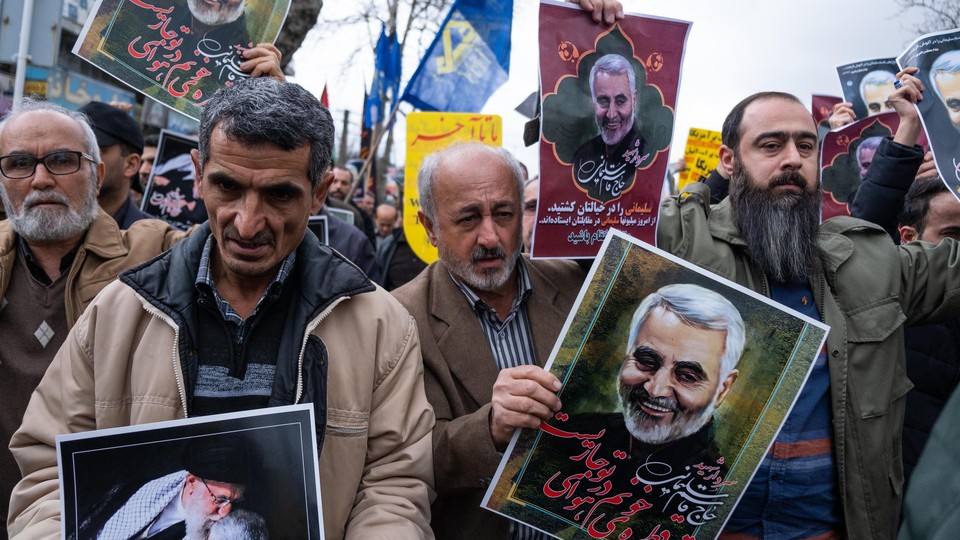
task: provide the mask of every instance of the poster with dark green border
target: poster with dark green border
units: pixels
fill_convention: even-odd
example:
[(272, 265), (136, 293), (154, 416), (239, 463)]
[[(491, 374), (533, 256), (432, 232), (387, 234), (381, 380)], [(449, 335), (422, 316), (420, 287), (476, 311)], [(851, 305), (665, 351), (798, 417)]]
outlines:
[(482, 506), (562, 539), (597, 538), (716, 538), (776, 436), (823, 349), (829, 327), (744, 288), (698, 268), (614, 229), (607, 237), (545, 367), (560, 379), (562, 408), (536, 430), (519, 430), (510, 443)]

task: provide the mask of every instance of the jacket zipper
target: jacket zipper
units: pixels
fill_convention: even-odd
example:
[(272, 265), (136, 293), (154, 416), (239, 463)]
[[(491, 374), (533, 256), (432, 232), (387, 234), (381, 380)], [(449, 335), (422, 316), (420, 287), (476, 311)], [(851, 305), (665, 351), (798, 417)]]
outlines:
[(187, 403), (184, 383), (182, 379), (182, 371), (180, 365), (179, 352), (178, 347), (180, 330), (174, 321), (167, 315), (156, 308), (142, 297), (136, 290), (134, 293), (141, 302), (145, 310), (153, 316), (169, 325), (174, 331), (174, 339), (171, 354), (171, 358), (176, 382), (184, 413), (185, 418), (189, 417), (187, 409)]
[(307, 325), (302, 341), (298, 361), (296, 390), (294, 404), (300, 403), (303, 395), (303, 363), (307, 342), (314, 329), (327, 317), (336, 305), (351, 297), (341, 297), (336, 300)]

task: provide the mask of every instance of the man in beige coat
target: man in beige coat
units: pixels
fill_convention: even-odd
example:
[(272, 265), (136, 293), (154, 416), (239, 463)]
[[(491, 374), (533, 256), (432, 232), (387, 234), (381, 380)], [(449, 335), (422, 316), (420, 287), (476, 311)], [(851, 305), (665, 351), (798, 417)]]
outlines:
[(520, 256), (522, 229), (522, 178), (517, 160), (506, 151), (477, 144), (464, 144), (433, 154), (422, 163), (418, 179), (421, 209), (419, 217), (441, 257), (411, 282), (392, 292), (417, 320), (423, 349), (427, 395), (438, 419), (433, 438), (438, 497), (433, 507), (433, 529), (438, 538), (509, 538), (511, 521), (478, 506), (515, 428), (533, 428), (559, 408), (559, 380), (542, 368), (582, 284), (585, 272), (574, 262), (529, 260)]
[(430, 538), (428, 499), (432, 484), (431, 429), (435, 418), (425, 398), (416, 325), (407, 311), (357, 269), (306, 231), (307, 218), (321, 206), (332, 178), (329, 171), (333, 139), (332, 117), (313, 96), (297, 85), (262, 78), (241, 81), (208, 101), (201, 120), (199, 152), (194, 153), (199, 189), (208, 210), (209, 222), (165, 255), (122, 274), (120, 280), (105, 289), (78, 320), (33, 397), (10, 447), (25, 477), (13, 491), (9, 523), (13, 538), (59, 537), (60, 532), (55, 437), (59, 434), (294, 403), (313, 403), (317, 422), (324, 528), (327, 538)]

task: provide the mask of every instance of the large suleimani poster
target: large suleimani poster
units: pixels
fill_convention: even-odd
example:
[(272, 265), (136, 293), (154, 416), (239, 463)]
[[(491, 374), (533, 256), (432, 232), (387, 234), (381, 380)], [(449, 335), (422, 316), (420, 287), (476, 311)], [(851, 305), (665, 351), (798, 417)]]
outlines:
[(721, 530), (785, 420), (814, 365), (825, 375), (827, 358), (822, 352), (828, 327), (769, 299), (614, 230), (610, 231), (546, 366), (561, 382), (562, 408), (536, 430), (519, 430), (508, 447), (483, 504), (487, 508), (563, 539), (714, 538)]

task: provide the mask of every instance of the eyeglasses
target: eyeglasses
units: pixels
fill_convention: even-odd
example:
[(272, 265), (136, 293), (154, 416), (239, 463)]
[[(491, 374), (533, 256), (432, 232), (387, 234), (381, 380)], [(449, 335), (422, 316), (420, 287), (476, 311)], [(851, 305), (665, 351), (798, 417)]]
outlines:
[(27, 154), (12, 154), (0, 157), (0, 172), (4, 176), (11, 179), (23, 179), (31, 177), (35, 173), (37, 164), (42, 163), (49, 173), (56, 175), (65, 175), (77, 172), (80, 168), (82, 157), (94, 163), (96, 161), (85, 152), (61, 150), (38, 157)]
[(235, 499), (231, 499), (227, 497), (215, 495), (210, 489), (205, 480), (200, 479), (210, 495), (213, 499), (216, 506), (220, 509), (224, 508), (228, 505), (237, 505), (243, 501), (242, 497)]

